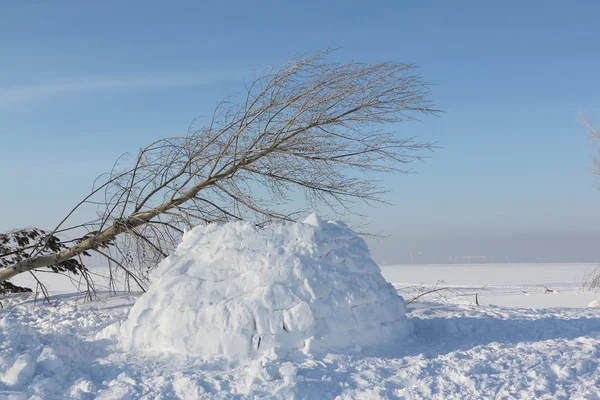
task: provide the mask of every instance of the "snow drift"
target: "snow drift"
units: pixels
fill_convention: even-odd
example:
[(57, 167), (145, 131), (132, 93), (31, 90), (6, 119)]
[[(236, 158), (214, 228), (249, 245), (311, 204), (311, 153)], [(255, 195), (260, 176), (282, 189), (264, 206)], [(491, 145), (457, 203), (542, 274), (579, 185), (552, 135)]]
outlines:
[(164, 260), (154, 273), (152, 286), (136, 303), (120, 329), (120, 341), (126, 349), (152, 349), (201, 356), (224, 356), (231, 359), (251, 357), (272, 348), (290, 352), (298, 350), (312, 352), (379, 344), (386, 341), (401, 339), (410, 333), (410, 325), (406, 318), (404, 301), (383, 277), (380, 268), (370, 257), (367, 244), (342, 222), (326, 222), (313, 214), (302, 223), (274, 223), (262, 228), (244, 222), (199, 226), (186, 233), (174, 254)]

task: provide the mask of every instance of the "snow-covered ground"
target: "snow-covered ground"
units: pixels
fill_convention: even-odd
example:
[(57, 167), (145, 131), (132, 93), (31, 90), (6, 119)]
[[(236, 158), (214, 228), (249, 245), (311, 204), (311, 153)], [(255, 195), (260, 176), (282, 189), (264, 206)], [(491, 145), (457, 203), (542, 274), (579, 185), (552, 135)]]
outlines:
[[(583, 278), (595, 265), (573, 264), (523, 264), (509, 265), (390, 266), (382, 268), (384, 276), (408, 298), (435, 286), (452, 288), (424, 296), (409, 306), (407, 316), (415, 327), (409, 339), (370, 348), (356, 348), (352, 351), (304, 355), (283, 355), (271, 351), (254, 360), (232, 361), (143, 352), (124, 352), (102, 329), (118, 321), (124, 321), (137, 296), (125, 293), (114, 295), (100, 294), (96, 302), (83, 302), (81, 295), (54, 294), (52, 307), (18, 296), (3, 299), (4, 309), (0, 310), (0, 399), (95, 399), (174, 399), (219, 398), (372, 399), (405, 398), (474, 399), (495, 398), (600, 399), (600, 308), (585, 307), (600, 294), (579, 292)], [(56, 279), (50, 290), (65, 290)], [(474, 305), (476, 292), (480, 305)]]
[(423, 265), (383, 266), (382, 271), (385, 278), (400, 290), (408, 299), (419, 293), (436, 288), (447, 288), (424, 298), (441, 302), (449, 301), (470, 304), (474, 303), (476, 292), (480, 305), (493, 305), (509, 307), (534, 308), (567, 307), (585, 307), (592, 301), (600, 296), (595, 293), (582, 293), (583, 283), (586, 277), (596, 269), (599, 264), (561, 264), (507, 264)]

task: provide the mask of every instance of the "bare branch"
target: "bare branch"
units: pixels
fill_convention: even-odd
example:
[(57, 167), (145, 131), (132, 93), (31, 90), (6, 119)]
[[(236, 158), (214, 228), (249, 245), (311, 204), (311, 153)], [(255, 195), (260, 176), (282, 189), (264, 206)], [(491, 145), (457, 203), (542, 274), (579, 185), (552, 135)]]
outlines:
[[(36, 253), (0, 271), (0, 283), (22, 272), (58, 264), (93, 250), (124, 270), (144, 276), (167, 254), (173, 250), (185, 229), (201, 224), (250, 219), (259, 225), (272, 220), (295, 220), (304, 210), (326, 207), (334, 214), (352, 213), (356, 202), (375, 204), (386, 201), (386, 191), (371, 177), (371, 173), (404, 173), (406, 164), (423, 158), (422, 151), (434, 149), (435, 145), (375, 129), (438, 113), (429, 100), (428, 85), (416, 72), (414, 65), (390, 62), (371, 64), (351, 63), (343, 64), (327, 61), (330, 51), (324, 51), (309, 56), (293, 58), (278, 70), (268, 69), (257, 73), (238, 103), (230, 96), (218, 103), (207, 126), (197, 128), (195, 121), (184, 136), (161, 139), (140, 150), (133, 163), (128, 156), (119, 159), (112, 172), (53, 230), (71, 234), (82, 230), (87, 231), (66, 248), (55, 252)], [(97, 219), (83, 224), (73, 223), (74, 231), (64, 225), (82, 205), (97, 207)], [(299, 205), (297, 193), (303, 195), (306, 204)]]

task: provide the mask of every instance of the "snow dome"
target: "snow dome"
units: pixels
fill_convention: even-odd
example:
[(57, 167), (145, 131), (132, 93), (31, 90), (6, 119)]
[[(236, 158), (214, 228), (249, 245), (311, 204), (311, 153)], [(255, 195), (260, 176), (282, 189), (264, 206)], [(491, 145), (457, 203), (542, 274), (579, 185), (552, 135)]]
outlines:
[(262, 228), (246, 222), (199, 226), (186, 233), (174, 254), (165, 259), (154, 272), (150, 289), (138, 299), (120, 330), (120, 342), (127, 349), (151, 349), (201, 356), (224, 356), (231, 359), (252, 357), (274, 347), (284, 351), (321, 352), (357, 346), (374, 345), (408, 336), (410, 325), (406, 318), (404, 301), (383, 277), (380, 268), (370, 257), (367, 244), (342, 222), (326, 222), (313, 214), (302, 223), (274, 223)]

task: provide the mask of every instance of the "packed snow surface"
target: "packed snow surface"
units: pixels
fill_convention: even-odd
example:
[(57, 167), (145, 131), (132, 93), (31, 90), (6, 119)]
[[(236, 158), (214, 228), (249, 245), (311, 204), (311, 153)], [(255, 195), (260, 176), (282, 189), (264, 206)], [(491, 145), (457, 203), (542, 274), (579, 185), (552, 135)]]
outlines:
[(114, 340), (103, 338), (102, 329), (125, 319), (136, 298), (128, 294), (107, 296), (99, 293), (95, 302), (83, 302), (83, 295), (53, 295), (51, 307), (17, 295), (3, 300), (4, 308), (0, 312), (0, 399), (26, 400), (91, 399), (187, 399), (375, 399), (600, 399), (600, 311), (595, 308), (566, 308), (532, 309), (450, 303), (411, 303), (407, 316), (415, 328), (408, 340), (392, 341), (377, 347), (330, 352), (326, 354), (277, 354), (273, 348), (254, 360), (229, 361), (224, 358), (208, 359), (177, 354), (124, 351)]
[(342, 222), (326, 222), (313, 214), (302, 223), (274, 223), (260, 228), (248, 222), (239, 222), (217, 225), (199, 226), (186, 233), (174, 254), (164, 260), (154, 273), (152, 286), (134, 305), (127, 320), (120, 328), (120, 341), (126, 349), (149, 349), (198, 356), (223, 356), (233, 359), (252, 357), (276, 347), (279, 352), (320, 352), (357, 346), (375, 345), (391, 341), (400, 341), (410, 333), (410, 325), (405, 316), (404, 301), (383, 277), (380, 269), (370, 257), (367, 244)]
[[(140, 297), (136, 294), (97, 292), (94, 301), (84, 300), (85, 293), (51, 294), (51, 306), (29, 294), (18, 294), (1, 299), (4, 308), (0, 310), (0, 400), (129, 399), (318, 399), (329, 400), (364, 399), (600, 399), (600, 308), (588, 307), (588, 303), (598, 298), (598, 292), (581, 292), (583, 279), (596, 268), (596, 264), (507, 264), (503, 265), (425, 265), (383, 266), (383, 275), (410, 301), (416, 296), (435, 287), (448, 287), (454, 290), (430, 293), (409, 304), (406, 316), (415, 329), (405, 340), (390, 340), (378, 346), (333, 350), (326, 353), (281, 353), (273, 347), (256, 358), (232, 360), (222, 357), (208, 358), (168, 352), (125, 351), (117, 341), (119, 324), (127, 321), (130, 309)], [(55, 291), (68, 291), (71, 287), (68, 279), (61, 284), (56, 274), (38, 274)], [(474, 303), (474, 293), (479, 293), (479, 306)]]

